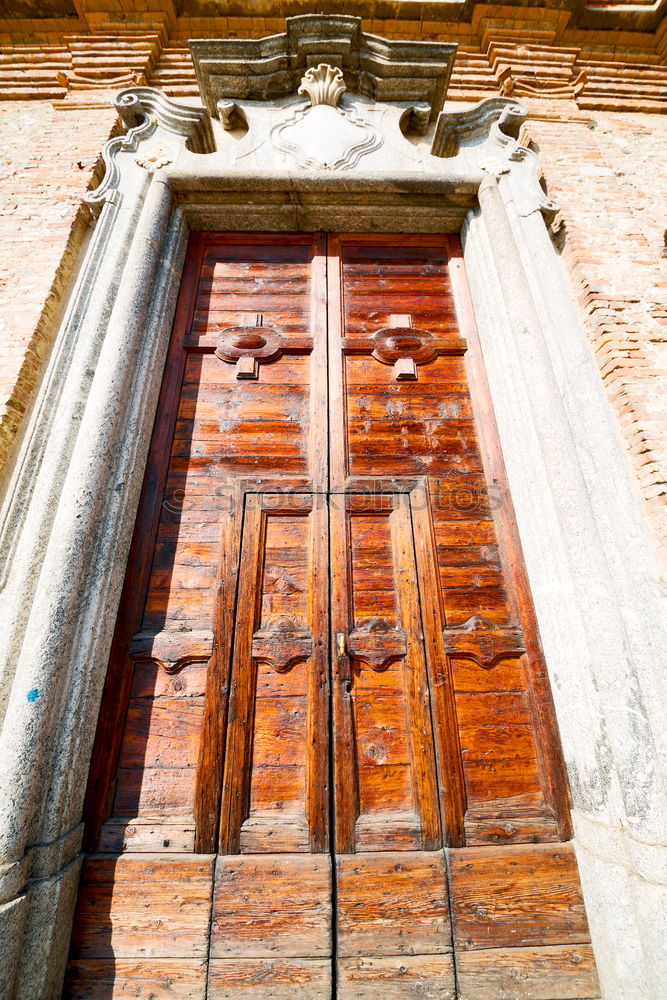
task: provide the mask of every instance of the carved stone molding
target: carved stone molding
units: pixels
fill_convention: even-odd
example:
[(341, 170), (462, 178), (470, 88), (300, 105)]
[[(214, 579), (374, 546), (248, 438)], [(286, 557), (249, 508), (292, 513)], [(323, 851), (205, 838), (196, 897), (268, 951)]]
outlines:
[(184, 138), (186, 148), (195, 153), (209, 153), (215, 151), (215, 143), (208, 113), (202, 108), (179, 104), (164, 96), (160, 91), (147, 87), (134, 87), (122, 91), (116, 96), (115, 105), (122, 120), (127, 127), (132, 128), (147, 120), (153, 121), (156, 126)]
[[(216, 149), (209, 115), (204, 109), (184, 106), (170, 100), (159, 91), (146, 87), (124, 89), (116, 97), (114, 103), (123, 124), (127, 132), (108, 141), (103, 148), (102, 156), (106, 169), (104, 177), (98, 187), (86, 194), (85, 201), (92, 208), (98, 208), (106, 202), (117, 202), (120, 173), (117, 157), (120, 153), (137, 151), (139, 144), (156, 133), (158, 129), (183, 139), (185, 147), (195, 153), (208, 153)], [(163, 157), (169, 158), (165, 151), (161, 151)]]
[(190, 48), (202, 98), (211, 115), (215, 115), (217, 102), (222, 99), (264, 100), (295, 93), (305, 70), (322, 62), (343, 69), (349, 87), (357, 93), (377, 100), (427, 102), (431, 107), (431, 119), (442, 109), (457, 46), (449, 43), (401, 41), (389, 40), (361, 31), (361, 18), (352, 16), (310, 14), (286, 18), (286, 33), (258, 39), (212, 39), (190, 40)]
[(431, 151), (434, 156), (443, 157), (453, 157), (458, 153), (461, 146), (477, 141), (486, 139), (493, 125), (503, 135), (518, 140), (520, 128), (528, 117), (528, 109), (518, 102), (499, 97), (482, 100), (474, 107), (461, 112), (443, 112), (439, 115)]
[(340, 107), (340, 102), (346, 88), (341, 71), (323, 63), (305, 73), (298, 93), (309, 95), (309, 102), (291, 110), (287, 118), (276, 125), (271, 131), (271, 141), (274, 148), (290, 156), (302, 167), (329, 170), (352, 169), (361, 157), (382, 145), (383, 139), (354, 106)]
[[(508, 182), (512, 188), (519, 214), (525, 216), (539, 210), (550, 222), (560, 207), (547, 193), (541, 185), (539, 161), (536, 152), (518, 143), (521, 128), (528, 116), (528, 109), (521, 103), (505, 98), (490, 98), (465, 111), (441, 113), (437, 123), (431, 151), (434, 156), (450, 158), (465, 152), (476, 159), (477, 167), (496, 181), (504, 175), (509, 175)], [(521, 164), (520, 168), (514, 169), (515, 164)]]

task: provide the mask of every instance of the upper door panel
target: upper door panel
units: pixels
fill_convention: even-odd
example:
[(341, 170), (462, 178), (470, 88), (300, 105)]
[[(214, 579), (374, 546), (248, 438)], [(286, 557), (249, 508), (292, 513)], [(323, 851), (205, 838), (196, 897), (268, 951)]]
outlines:
[(335, 489), (349, 488), (379, 477), (387, 488), (396, 488), (391, 481), (424, 476), (481, 475), (481, 469), (463, 364), (465, 342), (459, 335), (450, 281), (447, 237), (345, 237), (329, 237), (331, 409), (331, 482)]
[(326, 488), (326, 343), (325, 258), (323, 238), (308, 234), (282, 237), (268, 236), (209, 238), (203, 258), (192, 325), (184, 343), (188, 354), (183, 395), (176, 432), (174, 458), (181, 458), (182, 469), (215, 479), (250, 479), (249, 488), (257, 488), (253, 480), (280, 480), (282, 487)]

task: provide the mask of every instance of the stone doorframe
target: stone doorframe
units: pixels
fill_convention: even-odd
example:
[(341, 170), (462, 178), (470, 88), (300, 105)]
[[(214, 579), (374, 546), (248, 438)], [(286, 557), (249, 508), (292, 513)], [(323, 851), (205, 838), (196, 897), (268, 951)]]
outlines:
[[(602, 987), (606, 998), (661, 998), (667, 970), (664, 942), (667, 931), (667, 799), (664, 784), (666, 698), (661, 627), (667, 616), (654, 546), (634, 477), (566, 278), (544, 220), (557, 209), (540, 187), (538, 155), (517, 141), (527, 111), (515, 102), (495, 97), (461, 113), (440, 112), (447, 73), (422, 72), (424, 95), (411, 79), (373, 77), (373, 65), (405, 65), (406, 50), (380, 51), (357, 29), (357, 55), (367, 68), (352, 77), (357, 90), (342, 102), (331, 85), (326, 106), (341, 116), (337, 163), (312, 165), (321, 145), (287, 139), (287, 129), (311, 114), (292, 78), (281, 77), (283, 91), (263, 99), (226, 97), (224, 73), (201, 83), (208, 108), (178, 105), (146, 87), (123, 91), (115, 102), (127, 131), (105, 146), (106, 178), (88, 199), (97, 216), (5, 497), (0, 538), (0, 614), (5, 648), (0, 670), (0, 994), (8, 1000), (56, 998), (61, 988), (81, 861), (82, 805), (103, 683), (190, 229), (460, 232), (497, 426), (549, 673), (571, 787), (574, 840)], [(324, 71), (309, 95), (313, 109), (332, 77)], [(407, 43), (414, 68), (416, 43)]]

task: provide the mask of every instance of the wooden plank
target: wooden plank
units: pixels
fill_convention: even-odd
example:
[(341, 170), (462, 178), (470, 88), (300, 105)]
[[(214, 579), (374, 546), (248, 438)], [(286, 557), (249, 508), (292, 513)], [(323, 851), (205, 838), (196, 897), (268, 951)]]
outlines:
[(154, 821), (144, 818), (140, 820), (119, 818), (110, 819), (102, 827), (99, 843), (100, 853), (118, 854), (122, 852), (153, 853), (157, 852), (194, 853), (195, 827), (194, 819), (186, 816), (172, 816)]
[(465, 789), (452, 670), (444, 649), (443, 633), (445, 618), (435, 559), (435, 540), (428, 491), (422, 487), (412, 492), (410, 496), (418, 584), (424, 632), (424, 643), (434, 724), (434, 748), (439, 771), (439, 789), (444, 831), (449, 845), (460, 846), (464, 843), (463, 819), (466, 807)]
[(210, 945), (211, 958), (322, 958), (331, 956), (331, 863), (328, 855), (266, 855), (217, 857)]
[(118, 768), (116, 775), (116, 788), (113, 806), (113, 818), (125, 817), (158, 820), (163, 817), (178, 815), (182, 818), (193, 818), (194, 794), (195, 787), (194, 776), (194, 769), (190, 768), (143, 767), (145, 768)]
[(513, 948), (457, 953), (458, 1000), (506, 1000), (509, 996), (515, 1000), (599, 1000), (600, 990), (592, 949), (587, 945), (570, 945), (533, 948)]
[(559, 838), (558, 824), (555, 817), (540, 810), (541, 801), (532, 808), (526, 796), (521, 796), (517, 799), (495, 800), (488, 803), (489, 809), (484, 810), (484, 803), (475, 803), (474, 808), (467, 811), (465, 818), (465, 828), (466, 844), (471, 846), (549, 842), (558, 842)]
[(88, 849), (95, 849), (103, 821), (107, 818), (112, 786), (119, 756), (125, 718), (132, 685), (132, 667), (127, 655), (130, 637), (138, 630), (150, 572), (152, 551), (161, 515), (160, 499), (168, 471), (169, 452), (164, 443), (170, 441), (176, 417), (185, 356), (182, 343), (192, 318), (197, 284), (201, 270), (204, 251), (204, 241), (201, 234), (193, 234), (190, 238), (173, 326), (172, 338), (166, 361), (164, 378), (158, 402), (156, 418), (121, 598), (97, 727), (84, 808), (86, 827), (84, 842)]
[[(307, 739), (307, 771), (306, 814), (310, 829), (310, 850), (315, 853), (325, 851), (330, 847), (330, 761), (330, 657), (331, 653), (329, 627), (329, 516), (328, 505), (321, 496), (314, 495), (313, 508), (310, 518), (310, 565), (308, 599), (309, 626), (313, 640), (313, 650), (308, 666)], [(326, 451), (314, 459), (325, 467), (328, 482), (328, 458)]]
[(350, 958), (338, 960), (337, 1000), (376, 1000), (381, 995), (384, 1000), (457, 1000), (453, 955), (402, 956)]
[(528, 687), (542, 781), (548, 806), (557, 819), (562, 840), (567, 840), (571, 834), (566, 771), (558, 734), (554, 705), (538, 632), (535, 612), (498, 436), (483, 358), (474, 316), (460, 243), (453, 241), (449, 269), (457, 313), (462, 333), (470, 344), (467, 360), (471, 391), (474, 397), (480, 448), (489, 479), (496, 484), (504, 500), (496, 511), (499, 540), (518, 622), (523, 629), (528, 655), (525, 659)]
[(198, 759), (194, 811), (196, 826), (195, 849), (202, 852), (213, 852), (217, 846), (219, 818), (227, 727), (228, 696), (234, 633), (229, 624), (235, 616), (241, 541), (241, 527), (243, 514), (241, 497), (231, 488), (222, 498), (228, 501), (219, 518), (219, 530), (220, 534), (213, 625), (214, 647), (209, 666), (199, 755)]
[(278, 1000), (331, 1000), (331, 962), (327, 960), (307, 959), (260, 959), (254, 958), (249, 960), (215, 959), (210, 962), (208, 980), (207, 1000)]
[[(332, 742), (334, 789), (334, 848), (337, 853), (352, 853), (355, 849), (355, 825), (360, 812), (359, 781), (356, 757), (352, 691), (353, 681), (352, 666), (347, 647), (347, 636), (351, 628), (351, 567), (348, 553), (350, 547), (349, 520), (343, 503), (332, 502), (330, 508), (331, 621), (330, 637), (332, 662)], [(342, 453), (337, 453), (335, 466), (333, 454), (331, 460), (332, 476), (345, 474)]]
[(115, 857), (91, 856), (84, 861), (70, 954), (72, 959), (155, 958), (205, 958), (208, 950), (208, 934), (212, 899), (214, 858), (202, 855), (130, 855)]
[(156, 698), (133, 701), (129, 705), (126, 727), (118, 768), (169, 767), (195, 767), (198, 752), (203, 712), (203, 698), (182, 699)]
[(133, 1000), (144, 997), (153, 1000), (206, 1000), (207, 963), (203, 961), (178, 959), (158, 959), (152, 958), (148, 961), (139, 961), (132, 959), (112, 958), (114, 959), (72, 961), (68, 963), (62, 1000)]
[(233, 656), (230, 681), (231, 689), (220, 819), (219, 854), (231, 854), (238, 851), (242, 822), (247, 818), (252, 756), (252, 726), (256, 676), (256, 665), (251, 655), (252, 637), (259, 622), (259, 606), (261, 598), (262, 553), (264, 546), (266, 521), (261, 508), (261, 498), (255, 494), (247, 494), (239, 575), (237, 612), (234, 633)]
[(574, 853), (569, 845), (547, 845), (467, 848), (447, 851), (455, 948), (462, 951), (499, 948), (590, 943), (590, 940)]
[(422, 833), (422, 847), (426, 850), (433, 850), (442, 845), (438, 783), (436, 769), (434, 736), (431, 719), (422, 625), (409, 503), (409, 499), (404, 495), (398, 498), (397, 508), (390, 517), (392, 532), (395, 577), (400, 618), (406, 633), (408, 651), (404, 661), (405, 696), (412, 779), (415, 798), (415, 810), (421, 821)]
[(346, 372), (341, 343), (344, 332), (341, 246), (337, 236), (329, 235), (328, 240), (327, 275), (328, 323), (329, 438), (329, 490), (343, 490), (348, 472), (347, 433), (347, 387), (345, 382)]
[(313, 238), (310, 278), (310, 299), (309, 303), (310, 323), (309, 331), (314, 344), (311, 359), (310, 390), (310, 403), (308, 419), (308, 448), (309, 470), (314, 492), (326, 490), (329, 482), (328, 461), (328, 398), (329, 394), (327, 354), (327, 274), (326, 237), (322, 234)]
[(444, 858), (441, 852), (419, 852), (400, 851), (364, 853), (337, 857), (337, 934), (338, 954), (343, 957), (394, 955), (440, 955), (450, 953), (452, 945)]

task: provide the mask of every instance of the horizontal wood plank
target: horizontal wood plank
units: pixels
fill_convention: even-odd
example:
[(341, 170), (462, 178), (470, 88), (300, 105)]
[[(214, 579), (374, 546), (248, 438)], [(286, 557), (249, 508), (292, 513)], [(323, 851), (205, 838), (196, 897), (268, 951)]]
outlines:
[(210, 947), (212, 958), (249, 958), (296, 957), (317, 958), (331, 955), (331, 863), (328, 855), (268, 855), (220, 856), (217, 860)]
[(482, 949), (577, 944), (588, 944), (590, 940), (575, 858), (571, 845), (557, 844), (525, 847), (475, 848), (448, 851), (453, 928), (455, 947), (463, 951)]
[(68, 964), (62, 1000), (134, 1000), (138, 998), (149, 998), (153, 1000), (206, 1000), (206, 962), (193, 960), (153, 959), (149, 961), (115, 958), (114, 959), (73, 961)]
[(337, 1000), (377, 1000), (381, 996), (383, 1000), (456, 1000), (453, 955), (408, 956), (402, 955), (395, 957), (371, 957), (340, 959), (337, 964), (338, 975)]
[(391, 955), (437, 955), (451, 952), (451, 939), (444, 859), (441, 852), (421, 852), (399, 851), (346, 855), (337, 857), (337, 939), (339, 956), (346, 957)]
[(593, 953), (589, 945), (573, 945), (532, 948), (495, 949), (490, 951), (458, 952), (457, 959), (458, 1000), (527, 1000), (599, 1000), (600, 991)]
[(331, 960), (313, 959), (261, 959), (248, 959), (212, 959), (209, 969), (207, 1000), (331, 1000)]
[(208, 935), (213, 885), (213, 857), (204, 855), (138, 855), (127, 854), (117, 857), (88, 856), (84, 863), (71, 947), (72, 959), (135, 958), (205, 958), (208, 950)]

